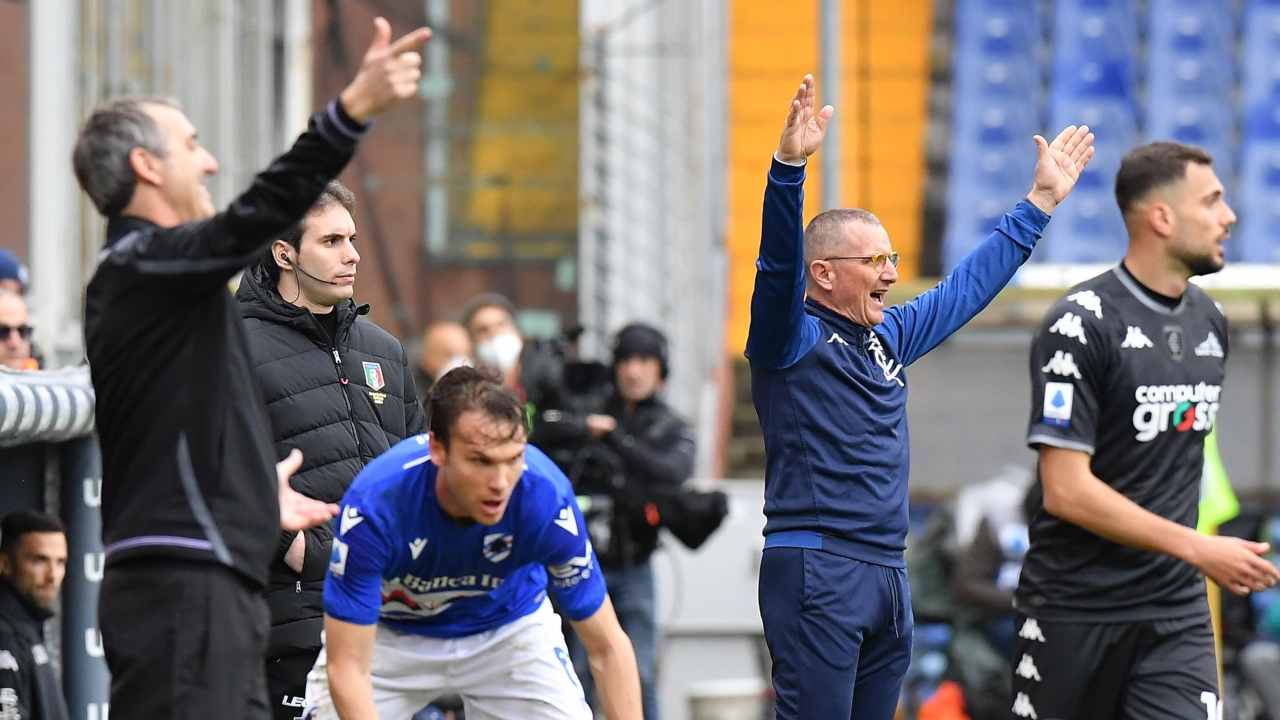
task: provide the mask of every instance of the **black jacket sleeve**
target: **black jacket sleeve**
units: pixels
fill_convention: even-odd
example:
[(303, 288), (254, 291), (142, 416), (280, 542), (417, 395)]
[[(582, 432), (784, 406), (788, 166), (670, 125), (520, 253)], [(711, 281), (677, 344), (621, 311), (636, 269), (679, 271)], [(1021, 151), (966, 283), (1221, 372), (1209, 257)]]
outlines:
[(10, 633), (0, 633), (0, 718), (14, 717), (27, 718), (35, 718), (36, 686), (36, 668), (30, 650), (21, 639)]
[(406, 437), (410, 437), (426, 432), (425, 415), (416, 385), (414, 374), (402, 350), (402, 358), (403, 386), (405, 410), (404, 409)]
[(662, 419), (664, 427), (651, 439), (629, 433), (620, 427), (605, 437), (605, 444), (619, 455), (627, 469), (626, 473), (628, 485), (640, 480), (647, 488), (676, 489), (692, 475), (695, 462), (696, 448), (694, 437), (688, 425), (675, 415), (668, 415)]
[(263, 247), (301, 219), (329, 181), (340, 172), (353, 155), (358, 139), (365, 128), (348, 116), (336, 99), (312, 117), (309, 127), (290, 149), (255, 177), (251, 187), (234, 200), (228, 208), (208, 219), (137, 234), (122, 240), (112, 247), (104, 260), (129, 267), (142, 276), (149, 276), (199, 295), (221, 287), (239, 270), (254, 260)]

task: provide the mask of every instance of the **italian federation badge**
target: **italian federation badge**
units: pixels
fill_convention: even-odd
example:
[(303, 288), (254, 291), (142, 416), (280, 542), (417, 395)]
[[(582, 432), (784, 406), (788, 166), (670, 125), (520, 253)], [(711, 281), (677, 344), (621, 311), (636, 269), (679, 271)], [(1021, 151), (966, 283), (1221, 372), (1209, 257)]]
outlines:
[(370, 396), (373, 402), (378, 405), (382, 405), (385, 401), (386, 397), (385, 393), (379, 392), (386, 386), (385, 377), (379, 362), (362, 362), (362, 367), (364, 372), (365, 384), (370, 390)]

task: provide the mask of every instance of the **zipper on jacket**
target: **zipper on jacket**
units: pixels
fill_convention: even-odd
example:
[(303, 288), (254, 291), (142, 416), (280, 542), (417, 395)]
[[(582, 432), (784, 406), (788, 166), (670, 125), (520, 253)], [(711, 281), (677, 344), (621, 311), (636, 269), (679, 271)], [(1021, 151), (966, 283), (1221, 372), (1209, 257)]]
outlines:
[(341, 386), (341, 390), (346, 408), (349, 421), (355, 443), (357, 455), (357, 460), (361, 458), (359, 437), (357, 427), (355, 423), (353, 409), (347, 391), (349, 380), (345, 373), (339, 352), (336, 347), (331, 347), (331, 350), (338, 376)]
[(299, 595), (302, 591), (302, 586), (300, 580), (298, 580), (295, 584), (295, 593)]

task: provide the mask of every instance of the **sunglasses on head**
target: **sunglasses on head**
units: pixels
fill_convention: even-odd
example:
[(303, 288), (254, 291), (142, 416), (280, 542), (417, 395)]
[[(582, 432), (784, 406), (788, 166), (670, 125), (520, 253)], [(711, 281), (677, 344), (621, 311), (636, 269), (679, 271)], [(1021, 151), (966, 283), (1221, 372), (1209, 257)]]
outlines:
[(878, 253), (867, 256), (835, 256), (821, 259), (825, 261), (848, 260), (856, 260), (870, 265), (875, 269), (880, 270), (884, 268), (886, 263), (890, 264), (897, 269), (900, 258), (899, 253), (895, 252), (888, 253)]
[(33, 326), (26, 324), (15, 326), (0, 324), (0, 340), (9, 337), (11, 333), (16, 332), (22, 340), (29, 340), (33, 332)]

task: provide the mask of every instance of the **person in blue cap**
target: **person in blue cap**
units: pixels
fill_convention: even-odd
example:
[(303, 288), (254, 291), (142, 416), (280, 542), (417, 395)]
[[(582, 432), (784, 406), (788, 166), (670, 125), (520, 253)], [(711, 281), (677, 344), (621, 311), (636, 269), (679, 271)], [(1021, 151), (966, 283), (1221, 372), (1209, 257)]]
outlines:
[(29, 284), (29, 275), (27, 269), (11, 251), (0, 248), (0, 291), (6, 291), (20, 295), (24, 295)]

